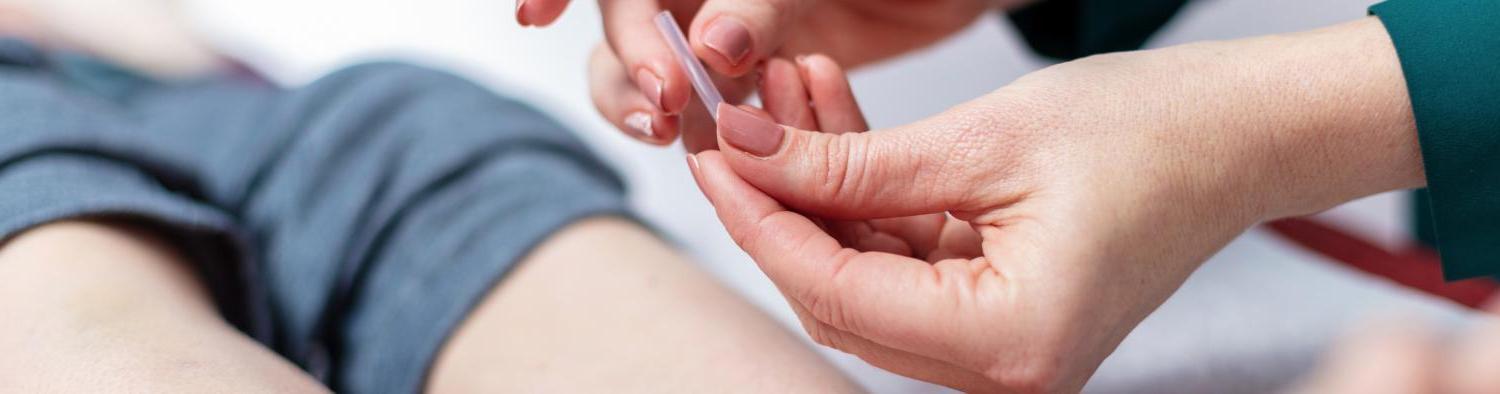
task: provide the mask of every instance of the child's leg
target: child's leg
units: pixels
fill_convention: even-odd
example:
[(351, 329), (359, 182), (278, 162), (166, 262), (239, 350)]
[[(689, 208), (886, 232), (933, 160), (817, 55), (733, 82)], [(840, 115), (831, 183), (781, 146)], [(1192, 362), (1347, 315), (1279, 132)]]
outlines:
[(327, 391), (306, 375), (221, 320), (209, 296), (182, 257), (149, 232), (121, 224), (62, 222), (34, 228), (0, 246), (0, 355), (0, 392), (318, 392)]
[(594, 219), (570, 225), (543, 243), (477, 307), (444, 348), (429, 377), (428, 390), (438, 393), (453, 392), (853, 392), (859, 389), (802, 342), (637, 225), (620, 219)]

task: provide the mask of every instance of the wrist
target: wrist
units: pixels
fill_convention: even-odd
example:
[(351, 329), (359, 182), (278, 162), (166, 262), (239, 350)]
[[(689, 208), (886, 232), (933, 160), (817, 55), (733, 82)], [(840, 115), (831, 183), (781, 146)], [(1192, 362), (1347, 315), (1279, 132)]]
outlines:
[(1220, 94), (1243, 96), (1238, 110), (1227, 112), (1221, 121), (1242, 136), (1249, 165), (1240, 167), (1253, 173), (1242, 174), (1246, 194), (1255, 200), (1256, 216), (1263, 220), (1313, 213), (1357, 198), (1386, 191), (1420, 187), (1425, 184), (1420, 151), (1406, 87), (1397, 55), (1381, 23), (1373, 17), (1318, 30), (1222, 43), (1223, 47), (1201, 52), (1221, 58), (1217, 71), (1208, 74), (1228, 76), (1215, 90)]

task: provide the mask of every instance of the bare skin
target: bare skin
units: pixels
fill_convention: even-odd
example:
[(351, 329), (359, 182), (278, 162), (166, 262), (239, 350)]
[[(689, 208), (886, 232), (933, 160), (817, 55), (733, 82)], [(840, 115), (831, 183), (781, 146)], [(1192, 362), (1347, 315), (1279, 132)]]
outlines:
[(328, 391), (296, 367), (234, 329), (220, 318), (204, 288), (198, 283), (184, 259), (150, 232), (124, 225), (82, 222), (66, 222), (47, 225), (23, 233), (0, 248), (0, 333), (0, 392), (138, 392), (167, 393), (228, 392), (309, 393)]
[[(867, 133), (821, 133), (797, 124), (779, 125), (732, 107), (720, 107), (718, 150), (691, 155), (692, 170), (729, 232), (802, 312), (804, 328), (818, 341), (904, 375), (976, 392), (1066, 392), (1080, 389), (1100, 363), (1141, 320), (1162, 302), (1205, 260), (1257, 221), (1315, 212), (1369, 194), (1425, 184), (1411, 111), (1395, 52), (1379, 20), (1368, 18), (1315, 31), (1092, 57), (1035, 72), (1002, 89), (920, 122)], [(824, 128), (828, 119), (857, 117), (854, 105), (818, 99), (819, 82), (811, 79), (811, 111)], [(849, 232), (827, 222), (868, 222), (868, 230)], [(778, 85), (771, 69), (765, 84)], [(767, 93), (773, 114), (777, 96)]]
[[(689, 38), (691, 49), (719, 79), (719, 87), (732, 103), (745, 99), (756, 84), (756, 66), (771, 58), (822, 52), (847, 67), (872, 63), (930, 45), (963, 29), (990, 9), (1016, 9), (1034, 0), (939, 0), (917, 1), (859, 0), (840, 1), (793, 0), (599, 0), (605, 37), (588, 64), (592, 98), (601, 115), (629, 136), (650, 144), (667, 145), (681, 136), (686, 147), (694, 152), (715, 147), (714, 124), (702, 108), (688, 105), (693, 94), (686, 74), (676, 64), (674, 56), (650, 20), (662, 10), (672, 11)], [(547, 26), (561, 16), (572, 0), (517, 0), (516, 21), (523, 26)], [(631, 122), (633, 117), (651, 122)]]
[[(594, 219), (572, 225), (545, 242), (481, 303), (451, 340), (430, 372), (430, 392), (556, 391), (571, 392), (745, 391), (750, 392), (857, 392), (858, 388), (788, 331), (720, 285), (643, 228), (619, 219)], [(0, 392), (327, 392), (315, 380), (224, 322), (183, 258), (148, 231), (119, 223), (63, 222), (31, 229), (0, 246), (0, 331)], [(173, 13), (172, 0), (143, 0), (118, 4), (125, 14), (98, 13), (97, 4), (80, 0), (0, 0), (0, 34), (16, 35), (51, 46), (82, 50), (158, 76), (188, 76), (214, 66), (212, 53), (189, 35)], [(105, 23), (152, 26), (122, 37), (98, 26)], [(112, 16), (109, 21), (89, 21), (101, 15)]]
[[(701, 392), (705, 391), (784, 392), (858, 392), (858, 388), (787, 331), (697, 269), (639, 226), (617, 219), (594, 219), (574, 224), (547, 241), (477, 308), (444, 350), (431, 372), (429, 392)], [(150, 232), (119, 224), (64, 222), (29, 230), (0, 248), (0, 333), (0, 392), (327, 392), (316, 381), (224, 322), (182, 258)]]
[(443, 351), (429, 380), (429, 391), (436, 393), (467, 392), (856, 392), (860, 390), (794, 336), (687, 261), (641, 227), (619, 219), (597, 219), (580, 223), (559, 233), (541, 247), (477, 308)]

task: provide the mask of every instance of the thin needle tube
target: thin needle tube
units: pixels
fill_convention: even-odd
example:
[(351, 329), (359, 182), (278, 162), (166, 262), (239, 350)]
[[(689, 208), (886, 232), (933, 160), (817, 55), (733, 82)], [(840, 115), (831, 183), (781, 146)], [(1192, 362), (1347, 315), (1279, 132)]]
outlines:
[(663, 11), (656, 16), (655, 21), (656, 27), (675, 54), (680, 64), (689, 75), (692, 85), (711, 116), (716, 122), (718, 118), (717, 108), (724, 100), (708, 73), (689, 48), (686, 36), (677, 24), (670, 11)]

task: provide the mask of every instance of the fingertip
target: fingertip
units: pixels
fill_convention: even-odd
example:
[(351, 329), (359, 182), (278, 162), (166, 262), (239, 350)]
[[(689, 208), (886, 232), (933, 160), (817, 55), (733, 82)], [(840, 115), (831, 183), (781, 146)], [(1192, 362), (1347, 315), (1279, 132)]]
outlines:
[(692, 87), (686, 75), (672, 62), (661, 60), (652, 60), (635, 67), (633, 77), (639, 90), (652, 104), (665, 113), (671, 115), (680, 115), (688, 105), (692, 95)]
[(685, 158), (689, 168), (690, 174), (694, 180), (700, 191), (704, 193), (706, 198), (708, 197), (704, 188), (701, 176), (700, 175), (700, 167), (699, 160), (696, 154), (692, 153), (686, 153)]
[(711, 194), (710, 199), (714, 201), (716, 206), (728, 210), (735, 217), (746, 217), (739, 215), (763, 216), (785, 209), (783, 205), (751, 184), (738, 174), (723, 151), (708, 150), (694, 154), (694, 161), (705, 192)]
[(787, 39), (793, 23), (801, 20), (802, 13), (818, 2), (801, 0), (773, 0), (751, 1), (727, 0), (705, 0), (692, 23), (694, 49), (717, 72), (739, 78), (752, 70), (755, 64), (773, 56)]
[(622, 129), (631, 137), (646, 143), (659, 146), (665, 146), (674, 141), (679, 133), (680, 123), (680, 116), (668, 115), (646, 111), (635, 111), (625, 115), (621, 121)]
[(830, 57), (820, 54), (798, 56), (798, 68), (807, 87), (808, 94), (811, 98), (813, 110), (825, 132), (841, 133), (848, 132), (859, 132), (868, 130), (868, 124), (855, 98), (846, 73), (840, 65)]
[(831, 80), (842, 81), (847, 79), (845, 69), (829, 56), (819, 53), (814, 54), (801, 55), (796, 58), (797, 63), (805, 78), (819, 80)]
[(761, 88), (761, 99), (766, 110), (776, 122), (804, 129), (815, 130), (820, 128), (811, 106), (811, 100), (797, 66), (787, 59), (773, 58), (764, 63), (764, 77)]
[(773, 118), (761, 110), (750, 107), (740, 107), (724, 104), (718, 106), (717, 130), (718, 138), (739, 153), (745, 153), (761, 158), (769, 158), (776, 155), (784, 147), (785, 127), (776, 123)]
[(655, 145), (662, 146), (669, 145), (677, 139), (681, 131), (682, 119), (680, 115), (657, 114), (653, 116), (658, 121), (658, 126), (652, 130), (653, 135), (649, 142)]
[(528, 0), (516, 0), (515, 4), (514, 17), (518, 24), (524, 27), (530, 26), (527, 16), (525, 6)]
[(725, 155), (719, 151), (706, 151), (695, 154), (700, 187), (714, 206), (720, 220), (733, 238), (776, 283), (796, 287), (806, 287), (810, 272), (815, 271), (815, 267), (797, 264), (804, 261), (821, 261), (834, 254), (841, 248), (838, 243), (806, 216), (789, 211), (777, 201), (744, 180), (731, 168)]
[(749, 27), (740, 17), (724, 13), (700, 14), (707, 22), (695, 23), (690, 43), (695, 54), (711, 69), (720, 74), (735, 78), (741, 77), (751, 72), (760, 61), (754, 37)]
[(699, 165), (696, 154), (692, 153), (688, 153), (685, 155), (687, 163), (689, 166), (690, 171), (696, 179)]
[(516, 0), (515, 16), (518, 23), (524, 27), (545, 27), (555, 22), (560, 16), (568, 4), (568, 0)]
[(740, 229), (745, 215), (765, 215), (776, 210), (782, 209), (779, 203), (767, 196), (744, 181), (729, 166), (722, 152), (713, 149), (690, 155), (689, 164), (701, 189), (719, 212), (719, 216), (732, 233)]
[(786, 85), (788, 81), (796, 81), (799, 77), (796, 64), (786, 59), (780, 57), (768, 59), (760, 64), (762, 79), (761, 84), (770, 87)]

